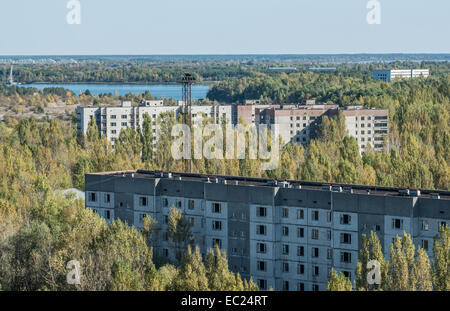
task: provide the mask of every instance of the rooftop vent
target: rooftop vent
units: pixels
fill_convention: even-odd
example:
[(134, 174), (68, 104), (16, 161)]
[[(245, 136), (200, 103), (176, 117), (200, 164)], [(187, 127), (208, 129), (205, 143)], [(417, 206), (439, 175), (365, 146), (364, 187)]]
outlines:
[(410, 196), (417, 197), (419, 197), (421, 194), (420, 190), (416, 189), (410, 189)]
[(163, 175), (164, 178), (172, 178), (172, 173), (168, 172), (164, 172)]
[(344, 187), (343, 190), (343, 192), (348, 193), (353, 193), (353, 189), (350, 187)]
[(201, 181), (208, 183), (210, 182), (210, 178), (208, 177), (203, 177), (202, 176)]
[(237, 180), (236, 179), (234, 184), (236, 185), (239, 185), (239, 181)]
[(272, 186), (277, 186), (278, 182), (275, 180), (268, 180), (267, 183), (267, 185)]
[(299, 184), (295, 184), (291, 186), (295, 189), (301, 189), (301, 185)]
[(322, 186), (322, 190), (331, 191), (332, 190), (332, 186), (329, 184), (325, 184), (323, 185)]
[(163, 174), (160, 172), (155, 172), (154, 175), (155, 177), (160, 178), (161, 178)]
[(404, 196), (409, 196), (410, 194), (410, 190), (408, 189), (399, 189), (398, 191), (399, 195)]
[(225, 179), (221, 179), (218, 181), (222, 184), (227, 184), (227, 180)]
[(332, 191), (335, 192), (342, 192), (342, 187), (340, 186), (335, 185), (333, 186), (332, 187)]
[(175, 180), (182, 180), (181, 176), (175, 176), (175, 178), (174, 176)]
[(281, 181), (279, 182), (278, 183), (278, 187), (285, 188), (289, 188), (289, 184), (290, 186), (289, 182), (285, 181)]
[(431, 193), (430, 195), (432, 199), (440, 199), (440, 194), (438, 193)]

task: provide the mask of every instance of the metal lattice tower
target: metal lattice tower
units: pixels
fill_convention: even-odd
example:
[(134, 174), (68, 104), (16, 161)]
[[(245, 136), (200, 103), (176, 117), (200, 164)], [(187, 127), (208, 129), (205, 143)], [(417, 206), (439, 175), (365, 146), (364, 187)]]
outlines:
[[(183, 104), (183, 124), (184, 124), (191, 128), (192, 123), (191, 112), (192, 102), (191, 91), (191, 87), (195, 82), (195, 77), (189, 73), (185, 73), (181, 81), (183, 88), (182, 92), (183, 92), (182, 96)], [(186, 173), (191, 173), (191, 159), (184, 159), (184, 169)], [(190, 142), (185, 142), (185, 144), (190, 145)]]

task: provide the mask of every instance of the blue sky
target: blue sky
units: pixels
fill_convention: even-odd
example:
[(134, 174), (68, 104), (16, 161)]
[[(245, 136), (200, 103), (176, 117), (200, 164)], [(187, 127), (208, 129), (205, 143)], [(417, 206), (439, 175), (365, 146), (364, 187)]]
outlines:
[(0, 43), (0, 55), (129, 54), (293, 54), (326, 53), (450, 53), (450, 0), (378, 0), (381, 4), (381, 25), (369, 25), (366, 21), (368, 0), (162, 0), (79, 0), (81, 7), (81, 25), (69, 25), (66, 20), (68, 0), (0, 0), (0, 28), (2, 32)]

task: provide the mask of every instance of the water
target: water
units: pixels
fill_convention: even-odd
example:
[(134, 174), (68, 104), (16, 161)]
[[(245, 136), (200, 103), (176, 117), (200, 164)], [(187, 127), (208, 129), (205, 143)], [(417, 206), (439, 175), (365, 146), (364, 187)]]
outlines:
[[(129, 84), (27, 84), (19, 86), (26, 87), (33, 87), (39, 90), (52, 87), (61, 87), (70, 90), (76, 94), (84, 93), (88, 89), (92, 94), (96, 95), (104, 93), (110, 93), (114, 95), (117, 93), (122, 97), (128, 93), (138, 94), (148, 91), (155, 97), (160, 98), (164, 97), (167, 98), (173, 98), (176, 100), (182, 100), (182, 86), (174, 84), (159, 84), (151, 85)], [(200, 99), (205, 98), (210, 87), (209, 85), (192, 85), (192, 99)]]

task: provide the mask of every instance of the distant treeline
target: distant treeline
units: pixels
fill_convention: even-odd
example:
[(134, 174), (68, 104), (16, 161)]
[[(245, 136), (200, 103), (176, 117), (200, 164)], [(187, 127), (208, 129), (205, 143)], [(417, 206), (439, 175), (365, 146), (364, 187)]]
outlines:
[[(418, 62), (414, 61), (402, 62), (398, 61), (386, 63), (377, 63), (373, 58), (368, 64), (358, 58), (346, 63), (334, 63), (332, 58), (328, 57), (328, 62), (322, 62), (320, 56), (314, 61), (315, 57), (304, 58), (262, 57), (241, 56), (243, 58), (193, 59), (183, 62), (176, 58), (170, 63), (167, 59), (163, 62), (155, 62), (140, 60), (119, 59), (117, 62), (103, 61), (94, 62), (93, 60), (70, 63), (15, 65), (13, 75), (15, 81), (23, 83), (177, 83), (185, 72), (192, 72), (199, 82), (212, 82), (254, 77), (264, 74), (272, 76), (277, 76), (285, 72), (281, 70), (273, 70), (269, 68), (286, 67), (294, 68), (297, 70), (285, 71), (289, 74), (306, 73), (312, 68), (337, 68), (333, 70), (326, 70), (326, 74), (337, 74), (350, 75), (362, 78), (370, 78), (372, 70), (378, 68), (430, 68), (433, 74), (448, 72), (448, 61), (435, 62), (429, 61)], [(10, 72), (10, 64), (2, 64), (0, 68), (0, 80), (6, 82)]]

